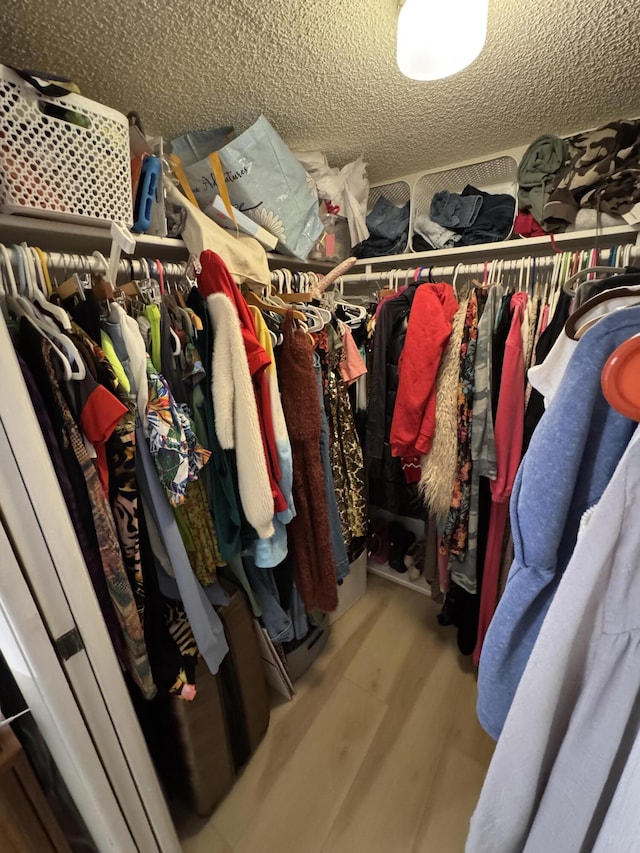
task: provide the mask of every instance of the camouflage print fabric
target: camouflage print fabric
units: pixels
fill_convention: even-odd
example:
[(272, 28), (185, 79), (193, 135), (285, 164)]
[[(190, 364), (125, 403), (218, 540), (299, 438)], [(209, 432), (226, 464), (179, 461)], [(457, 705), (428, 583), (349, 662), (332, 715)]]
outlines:
[(568, 140), (570, 161), (566, 172), (551, 195), (544, 209), (544, 228), (550, 231), (564, 230), (567, 224), (573, 224), (579, 208), (589, 208), (616, 215), (624, 214), (640, 201), (640, 121), (622, 121), (611, 122), (593, 131), (578, 135)]

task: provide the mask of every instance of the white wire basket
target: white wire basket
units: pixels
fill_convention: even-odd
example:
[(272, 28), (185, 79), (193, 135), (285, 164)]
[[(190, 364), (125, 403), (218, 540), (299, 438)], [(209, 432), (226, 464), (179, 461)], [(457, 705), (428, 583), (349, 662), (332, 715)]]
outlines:
[[(370, 187), (367, 208), (367, 213), (370, 213), (379, 199), (383, 196), (390, 202), (398, 207), (402, 207), (411, 200), (411, 189), (409, 184), (404, 180)], [(402, 253), (407, 251), (406, 244), (401, 251)], [(410, 220), (410, 229), (411, 227), (411, 218)]]
[(418, 216), (430, 213), (431, 201), (435, 193), (445, 190), (452, 193), (460, 193), (468, 183), (481, 190), (495, 194), (502, 193), (512, 195), (516, 201), (514, 212), (514, 223), (517, 212), (517, 180), (518, 164), (512, 156), (502, 156), (473, 164), (442, 171), (426, 173), (420, 176), (413, 186), (409, 244), (412, 251), (416, 251), (413, 246), (415, 220)]
[(129, 226), (133, 224), (129, 130), (127, 118), (118, 112), (74, 93), (55, 98), (43, 94), (10, 69), (0, 64), (0, 212), (19, 213), (90, 224), (98, 221), (115, 220)]

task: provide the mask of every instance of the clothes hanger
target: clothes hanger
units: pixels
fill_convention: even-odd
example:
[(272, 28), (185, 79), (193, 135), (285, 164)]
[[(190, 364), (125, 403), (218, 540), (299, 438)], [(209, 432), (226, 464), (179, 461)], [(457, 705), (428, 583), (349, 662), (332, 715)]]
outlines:
[[(304, 314), (306, 318), (307, 332), (313, 332), (322, 331), (326, 324), (324, 319), (320, 314), (316, 306), (310, 305), (305, 307)], [(331, 314), (328, 312), (331, 320)]]
[(575, 289), (570, 286), (574, 283), (578, 281), (585, 275), (591, 273), (601, 273), (609, 276), (617, 274), (622, 274), (626, 271), (624, 267), (613, 267), (596, 265), (598, 266), (588, 267), (575, 273), (565, 280), (563, 287), (565, 293), (570, 296), (575, 296)]
[(452, 286), (457, 300), (460, 301), (459, 293), (457, 287), (457, 279), (460, 271), (464, 269), (464, 265), (460, 262), (455, 265), (452, 280)]
[[(47, 311), (48, 304), (38, 289), (35, 276), (35, 271), (30, 263), (31, 259), (26, 243), (14, 247), (18, 254), (20, 275), (23, 288), (29, 296), (28, 300), (30, 304), (26, 311), (32, 310), (34, 318), (50, 339), (56, 342), (64, 349), (72, 367), (72, 379), (83, 380), (86, 375), (86, 365), (73, 341), (66, 335), (62, 333), (52, 317)], [(45, 303), (44, 310), (40, 311), (38, 299)], [(70, 321), (66, 318), (70, 329), (71, 327)]]
[(293, 317), (300, 322), (305, 322), (305, 315), (300, 311), (295, 310), (288, 307), (282, 307), (267, 303), (263, 300), (252, 290), (248, 290), (244, 295), (245, 300), (248, 304), (258, 308), (262, 311), (271, 312), (283, 317), (286, 316), (290, 309), (293, 313)]
[(45, 253), (39, 247), (33, 247), (32, 250), (38, 257), (44, 280), (46, 290), (45, 291), (45, 295), (48, 299), (52, 294), (53, 290), (50, 277)]
[(99, 278), (92, 283), (92, 290), (95, 297), (100, 301), (108, 303), (114, 300), (115, 296), (113, 283), (108, 279), (109, 271), (109, 265), (103, 255), (99, 251), (95, 251), (91, 254), (102, 264), (104, 272), (98, 272)]
[(635, 298), (640, 304), (640, 286), (622, 286), (624, 287), (614, 288), (595, 295), (584, 303), (570, 315), (565, 324), (564, 330), (566, 335), (573, 340), (578, 340), (578, 333), (581, 332), (581, 321), (584, 316), (592, 311), (593, 308), (598, 305), (614, 299), (619, 299), (624, 297)]
[(640, 383), (637, 379), (640, 375), (640, 335), (635, 335), (619, 346), (611, 355), (605, 364), (602, 372), (601, 383), (603, 393), (608, 403), (626, 417), (636, 421), (640, 421)]
[(7, 293), (4, 285), (5, 281), (3, 278), (2, 290), (4, 294), (3, 300), (6, 304), (6, 308), (17, 318), (22, 318), (27, 322), (43, 337), (49, 342), (62, 367), (64, 380), (69, 381), (74, 377), (71, 365), (65, 354), (51, 338), (35, 316), (33, 309), (25, 298), (19, 294), (9, 256), (8, 251), (4, 245), (0, 243), (0, 271), (3, 264), (6, 275), (6, 282), (12, 292)]
[(57, 323), (64, 331), (70, 331), (72, 327), (68, 313), (61, 307), (54, 304), (48, 301), (46, 284), (41, 264), (41, 260), (40, 256), (35, 249), (28, 247), (26, 243), (21, 244), (25, 251), (27, 257), (31, 262), (32, 272), (39, 286), (35, 288), (32, 300), (41, 314), (45, 315)]
[(44, 275), (40, 258), (34, 248), (29, 246), (24, 242), (21, 245), (25, 248), (30, 258), (32, 268), (35, 275), (37, 287), (40, 293), (46, 298), (48, 295), (44, 279)]

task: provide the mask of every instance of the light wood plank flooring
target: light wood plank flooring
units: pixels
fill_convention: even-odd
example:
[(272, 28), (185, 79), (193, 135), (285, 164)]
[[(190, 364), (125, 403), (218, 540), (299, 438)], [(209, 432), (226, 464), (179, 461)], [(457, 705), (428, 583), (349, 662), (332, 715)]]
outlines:
[(179, 826), (185, 853), (460, 853), (494, 746), (475, 718), (476, 686), (472, 666), (457, 653), (454, 628), (440, 629), (435, 618), (439, 607), (426, 597), (369, 574), (367, 595), (333, 626), (326, 650), (297, 684), (297, 695), (290, 704), (275, 697), (269, 732), (234, 787), (209, 820), (186, 818)]

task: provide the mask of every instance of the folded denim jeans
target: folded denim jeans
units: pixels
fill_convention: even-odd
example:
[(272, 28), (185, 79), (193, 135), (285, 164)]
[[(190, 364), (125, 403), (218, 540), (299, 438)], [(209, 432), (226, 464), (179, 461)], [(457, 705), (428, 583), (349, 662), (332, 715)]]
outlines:
[(403, 234), (408, 232), (410, 213), (410, 201), (401, 207), (393, 204), (385, 196), (381, 196), (377, 201), (373, 209), (366, 217), (366, 223), (371, 236), (395, 241)]
[(452, 193), (445, 190), (434, 194), (431, 202), (430, 217), (432, 221), (446, 228), (461, 229), (467, 228), (473, 224), (478, 216), (484, 200), (478, 191), (477, 195)]
[(453, 246), (461, 240), (461, 235), (433, 221), (425, 214), (416, 217), (414, 228), (415, 232), (430, 244), (434, 248), (448, 248)]
[(291, 617), (282, 608), (274, 576), (273, 570), (269, 568), (258, 568), (251, 556), (245, 555), (242, 559), (244, 569), (254, 592), (262, 608), (262, 621), (272, 642), (277, 643), (290, 642), (294, 637), (294, 629)]

